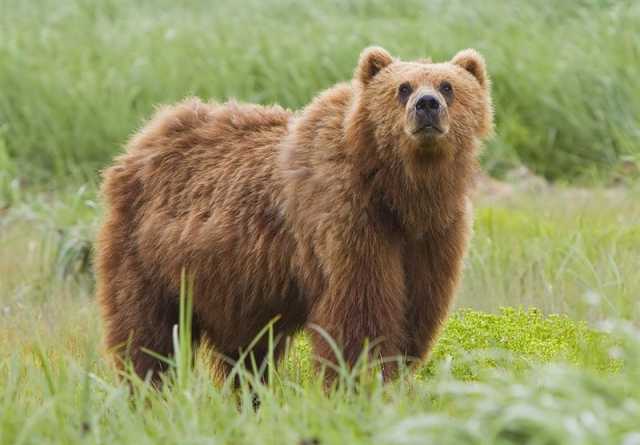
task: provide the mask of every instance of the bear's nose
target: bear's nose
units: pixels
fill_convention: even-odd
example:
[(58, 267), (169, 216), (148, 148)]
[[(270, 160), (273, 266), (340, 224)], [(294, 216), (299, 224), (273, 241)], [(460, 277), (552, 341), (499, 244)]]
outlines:
[(416, 103), (415, 107), (417, 111), (435, 111), (439, 110), (440, 106), (440, 102), (435, 96), (431, 95), (426, 95), (419, 98)]

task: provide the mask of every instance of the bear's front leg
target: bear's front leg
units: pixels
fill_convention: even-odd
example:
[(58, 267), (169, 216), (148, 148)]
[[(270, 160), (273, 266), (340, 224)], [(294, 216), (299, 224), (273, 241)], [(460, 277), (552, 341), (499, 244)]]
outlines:
[(426, 357), (431, 349), (447, 316), (460, 280), (464, 256), (468, 242), (470, 227), (470, 214), (463, 213), (445, 229), (413, 243), (406, 248), (405, 264), (407, 283), (408, 307), (406, 324), (407, 342), (402, 350), (408, 359), (418, 363)]
[[(364, 228), (359, 231), (347, 231), (332, 234), (328, 247), (321, 258), (327, 284), (325, 291), (311, 310), (310, 321), (324, 330), (336, 342), (347, 365), (351, 368), (359, 360), (366, 342), (373, 346), (369, 350), (372, 360), (387, 359), (383, 363), (383, 376), (386, 381), (395, 375), (401, 347), (405, 342), (406, 297), (404, 272), (399, 244), (370, 228)], [(317, 330), (311, 330), (315, 353), (321, 362), (337, 364), (337, 358), (331, 346)], [(325, 371), (328, 384), (335, 378), (335, 374), (328, 366)]]

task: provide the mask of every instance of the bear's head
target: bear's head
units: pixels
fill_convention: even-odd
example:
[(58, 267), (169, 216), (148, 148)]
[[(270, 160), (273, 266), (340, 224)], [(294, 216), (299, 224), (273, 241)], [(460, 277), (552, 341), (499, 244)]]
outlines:
[(362, 52), (355, 74), (356, 96), (358, 120), (370, 129), (379, 150), (400, 150), (403, 154), (422, 153), (453, 153), (457, 150), (468, 149), (474, 145), (474, 141), (485, 137), (492, 132), (493, 120), (489, 82), (483, 57), (475, 50), (467, 49), (456, 54), (449, 62), (433, 63), (429, 60), (406, 62), (395, 59), (381, 47), (369, 47)]

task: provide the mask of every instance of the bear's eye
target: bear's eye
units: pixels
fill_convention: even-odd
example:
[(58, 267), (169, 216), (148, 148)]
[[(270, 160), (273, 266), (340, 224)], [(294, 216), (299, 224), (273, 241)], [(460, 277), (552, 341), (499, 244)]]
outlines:
[(447, 81), (443, 81), (445, 82), (442, 82), (439, 89), (443, 95), (449, 95), (453, 92), (453, 88), (451, 84)]
[(401, 84), (398, 90), (399, 96), (402, 101), (405, 101), (412, 92), (412, 88), (410, 84), (408, 83), (405, 83)]
[(439, 86), (439, 90), (444, 97), (448, 105), (451, 105), (453, 98), (454, 94), (453, 93), (453, 88), (451, 84), (447, 81), (443, 81)]

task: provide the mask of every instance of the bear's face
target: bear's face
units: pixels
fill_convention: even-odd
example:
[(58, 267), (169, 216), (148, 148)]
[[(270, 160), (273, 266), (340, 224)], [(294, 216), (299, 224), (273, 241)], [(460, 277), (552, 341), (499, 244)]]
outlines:
[(483, 58), (476, 51), (469, 49), (459, 52), (450, 62), (436, 63), (426, 60), (406, 62), (393, 59), (383, 48), (373, 47), (363, 51), (356, 72), (356, 80), (360, 85), (360, 105), (376, 138), (378, 147), (383, 150), (396, 148), (405, 151), (451, 152), (471, 146), (472, 141), (486, 136), (492, 131), (492, 110), (490, 98), (490, 87)]

